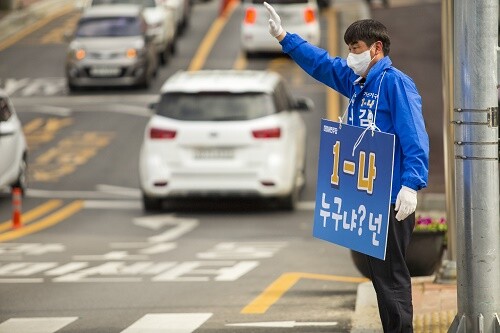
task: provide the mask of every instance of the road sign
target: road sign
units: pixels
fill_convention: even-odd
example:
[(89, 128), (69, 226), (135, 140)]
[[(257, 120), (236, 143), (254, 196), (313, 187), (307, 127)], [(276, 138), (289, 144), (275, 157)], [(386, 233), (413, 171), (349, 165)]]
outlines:
[(386, 240), (388, 227), (392, 181), (395, 139), (394, 135), (373, 130), (330, 121), (323, 118), (321, 125), (319, 160), (313, 236), (381, 259), (385, 259)]

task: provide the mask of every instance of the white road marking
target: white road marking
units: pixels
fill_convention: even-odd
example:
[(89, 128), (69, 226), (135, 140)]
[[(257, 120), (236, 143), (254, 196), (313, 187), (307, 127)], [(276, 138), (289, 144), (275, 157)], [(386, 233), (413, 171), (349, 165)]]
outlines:
[(118, 278), (87, 278), (76, 280), (68, 280), (60, 278), (57, 278), (53, 279), (53, 282), (61, 282), (65, 283), (69, 282), (88, 283), (133, 283), (142, 282), (143, 280), (142, 278), (138, 277), (139, 278), (131, 277), (120, 277)]
[[(41, 278), (0, 278), (0, 283), (7, 283), (12, 284), (12, 283), (16, 284), (17, 283), (43, 283), (45, 279)], [(1, 324), (0, 326), (0, 333), (4, 331), (1, 331)]]
[(199, 223), (197, 219), (183, 218), (176, 217), (169, 215), (155, 215), (157, 216), (145, 217), (141, 217), (134, 219), (134, 224), (151, 228), (152, 225), (157, 224), (164, 226), (174, 226), (166, 231), (162, 233), (148, 238), (148, 241), (152, 243), (163, 243), (175, 240), (197, 227)]
[(144, 255), (131, 255), (126, 251), (113, 251), (100, 255), (78, 255), (72, 256), (73, 260), (80, 261), (97, 261), (120, 260), (132, 260), (136, 261), (143, 260), (148, 260), (150, 256)]
[(27, 191), (27, 197), (44, 198), (50, 198), (54, 199), (58, 198), (63, 199), (111, 199), (119, 197), (123, 197), (123, 195), (99, 192), (100, 191), (60, 191), (44, 190), (28, 188)]
[(239, 262), (233, 261), (190, 261), (180, 263), (171, 269), (152, 278), (152, 281), (158, 282), (171, 281), (209, 281), (212, 279), (215, 281), (235, 281), (252, 270), (259, 265), (259, 261), (243, 261)]
[(132, 188), (116, 186), (102, 184), (98, 184), (96, 187), (97, 191), (103, 192), (121, 195), (128, 196), (136, 198), (140, 198), (141, 194), (140, 190), (136, 188)]
[(141, 318), (120, 333), (160, 333), (158, 332), (167, 333), (191, 333), (198, 328), (212, 316), (212, 313), (161, 313), (157, 314), (147, 314)]
[(126, 200), (84, 200), (84, 208), (93, 209), (126, 209), (137, 210), (142, 208), (142, 204), (138, 201)]
[(65, 265), (50, 270), (46, 272), (45, 271), (45, 275), (50, 276), (56, 276), (68, 274), (71, 272), (82, 269), (88, 267), (89, 264), (85, 262), (70, 262), (72, 263), (63, 264)]
[(99, 106), (99, 112), (110, 112), (126, 114), (135, 115), (141, 115), (146, 117), (150, 117), (152, 114), (152, 112), (146, 105), (142, 106), (130, 105), (122, 103), (118, 104), (119, 103), (115, 104), (108, 104)]
[(224, 242), (216, 244), (212, 249), (203, 252), (199, 252), (196, 254), (197, 258), (208, 260), (213, 260), (236, 259), (240, 260), (249, 259), (254, 259), (271, 258), (281, 249), (287, 246), (288, 242)]
[(226, 326), (245, 327), (265, 327), (272, 328), (270, 327), (279, 328), (286, 328), (303, 327), (326, 326), (335, 326), (339, 323), (335, 322), (307, 322), (285, 321), (278, 321), (274, 322), (262, 322), (244, 323), (226, 324)]
[(154, 244), (150, 247), (139, 250), (139, 253), (147, 255), (151, 255), (156, 254), (168, 252), (177, 248), (177, 244), (175, 243), (156, 243), (158, 244)]
[(65, 117), (71, 116), (72, 112), (71, 108), (55, 106), (45, 105), (40, 105), (36, 107), (36, 113), (50, 114), (53, 115)]
[(298, 202), (297, 205), (296, 209), (299, 210), (314, 210), (315, 208), (315, 201), (301, 201), (303, 202)]
[[(87, 208), (103, 209), (107, 208), (128, 209), (133, 209), (142, 208), (142, 204), (139, 200), (121, 201), (118, 203), (109, 203), (105, 201), (91, 200), (90, 199), (110, 199), (126, 197), (136, 199), (140, 199), (140, 190), (131, 188), (124, 188), (106, 185), (98, 185), (98, 191), (55, 191), (35, 189), (27, 189), (27, 196), (38, 198), (51, 198), (74, 199), (89, 199), (88, 203), (85, 204)], [(297, 203), (297, 210), (304, 211), (315, 210), (315, 201), (302, 201)]]
[[(103, 95), (85, 95), (79, 96), (51, 96), (50, 101), (52, 105), (65, 107), (70, 104), (76, 106), (86, 106), (84, 107), (92, 106), (96, 112), (99, 110), (102, 105), (108, 105), (113, 103), (123, 105), (140, 105), (144, 106), (149, 104), (149, 103), (158, 101), (160, 95), (154, 94), (125, 94)], [(14, 105), (22, 107), (28, 106), (31, 107), (47, 103), (47, 98), (43, 96), (22, 97), (12, 93), (9, 93)], [(26, 83), (27, 82), (12, 82), (11, 86), (16, 86), (15, 88)], [(30, 109), (30, 112), (35, 112), (36, 110)]]
[(38, 318), (11, 318), (4, 322), (0, 324), (0, 333), (53, 333), (68, 325), (74, 321), (78, 319), (78, 317), (43, 317)]

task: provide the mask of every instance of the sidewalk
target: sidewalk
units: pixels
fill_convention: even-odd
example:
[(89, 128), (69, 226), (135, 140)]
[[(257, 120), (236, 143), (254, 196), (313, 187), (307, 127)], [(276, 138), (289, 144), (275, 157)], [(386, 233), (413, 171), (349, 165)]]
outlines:
[[(412, 279), (412, 288), (414, 312), (413, 324), (415, 333), (425, 333), (430, 332), (443, 333), (447, 332), (456, 314), (457, 304), (457, 289), (456, 284), (439, 284), (434, 282), (434, 277), (418, 277)], [(352, 322), (352, 328), (351, 333), (379, 333), (383, 332), (379, 317), (376, 295), (371, 282), (366, 282), (359, 285), (354, 316)]]
[(74, 0), (30, 0), (24, 8), (12, 10), (4, 10), (0, 11), (0, 51), (10, 45), (10, 40), (14, 35), (22, 33), (26, 28), (33, 25), (37, 22), (49, 21), (74, 9), (75, 7)]

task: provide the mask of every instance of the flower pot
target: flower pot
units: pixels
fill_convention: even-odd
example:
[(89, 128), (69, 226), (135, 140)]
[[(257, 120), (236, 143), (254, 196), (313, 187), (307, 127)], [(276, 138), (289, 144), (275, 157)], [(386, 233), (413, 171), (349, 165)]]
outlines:
[[(433, 275), (439, 267), (441, 262), (445, 247), (444, 245), (445, 233), (444, 231), (414, 231), (411, 240), (407, 250), (406, 261), (411, 276), (426, 276)], [(356, 267), (361, 274), (366, 277), (369, 277), (369, 269), (364, 254), (351, 250), (351, 257)]]

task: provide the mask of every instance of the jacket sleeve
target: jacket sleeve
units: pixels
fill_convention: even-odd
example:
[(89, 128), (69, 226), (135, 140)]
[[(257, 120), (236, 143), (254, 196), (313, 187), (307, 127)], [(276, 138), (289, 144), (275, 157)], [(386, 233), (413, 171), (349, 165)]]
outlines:
[(422, 113), (422, 107), (421, 98), (413, 81), (409, 77), (402, 75), (393, 75), (393, 79), (389, 81), (388, 97), (390, 102), (389, 105), (397, 138), (400, 143), (402, 151), (403, 161), (402, 165), (401, 184), (415, 190), (419, 190), (427, 186), (428, 175), (429, 141)]
[(347, 65), (345, 59), (338, 57), (331, 58), (327, 51), (309, 43), (296, 34), (287, 33), (285, 37), (280, 43), (282, 46), (283, 52), (289, 55), (304, 71), (317, 80), (332, 88), (345, 96), (350, 97), (350, 90), (352, 86), (349, 79), (353, 72)]

